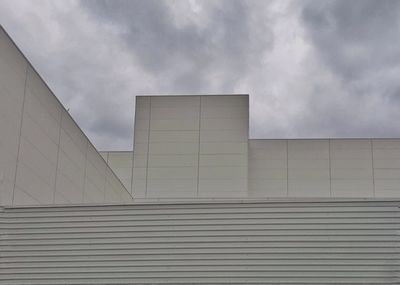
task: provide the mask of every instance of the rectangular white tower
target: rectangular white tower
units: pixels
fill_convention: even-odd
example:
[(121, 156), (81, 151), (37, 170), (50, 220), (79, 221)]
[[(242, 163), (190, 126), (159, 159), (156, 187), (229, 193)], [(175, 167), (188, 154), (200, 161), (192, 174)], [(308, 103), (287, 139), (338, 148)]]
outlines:
[(248, 112), (248, 95), (216, 95), (212, 96), (136, 96), (133, 175), (133, 194), (135, 198), (145, 198), (149, 199), (168, 198), (174, 199), (181, 198), (224, 198), (247, 197), (247, 150), (249, 117)]

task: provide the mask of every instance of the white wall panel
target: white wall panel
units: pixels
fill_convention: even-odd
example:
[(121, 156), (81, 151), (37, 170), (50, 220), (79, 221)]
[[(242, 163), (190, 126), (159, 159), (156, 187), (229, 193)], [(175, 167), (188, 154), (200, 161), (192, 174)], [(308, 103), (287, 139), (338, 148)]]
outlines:
[(333, 179), (331, 183), (332, 185), (332, 193), (333, 197), (338, 198), (346, 197), (347, 198), (351, 197), (352, 198), (370, 198), (374, 197), (373, 192), (373, 185), (370, 179), (362, 179), (364, 180), (358, 179)]
[(332, 197), (374, 197), (374, 192), (372, 162), (372, 148), (371, 141), (367, 139), (351, 140), (343, 140), (335, 139), (330, 141), (331, 151), (331, 172), (332, 178), (331, 185)]
[[(167, 183), (169, 188), (182, 189), (184, 184), (187, 189), (187, 193), (182, 193), (183, 197), (204, 197), (209, 194), (202, 194), (202, 185), (212, 185), (213, 180), (215, 184), (211, 191), (218, 191), (218, 184), (227, 184), (228, 180), (247, 180), (247, 149), (248, 127), (248, 96), (154, 96), (152, 97), (137, 97), (136, 107), (137, 111), (135, 128), (133, 185), (137, 184), (135, 191), (141, 192), (141, 197), (151, 196), (153, 198), (168, 198), (168, 193), (160, 188), (162, 182)], [(247, 186), (243, 188), (243, 183), (231, 183), (235, 186), (230, 190), (246, 196)], [(208, 197), (214, 197), (228, 194), (225, 189), (222, 193), (213, 193)], [(171, 195), (177, 197), (181, 190), (172, 190)], [(207, 180), (207, 183), (199, 183), (203, 179)], [(161, 191), (159, 197), (156, 191)], [(139, 191), (140, 187), (146, 188)]]
[[(24, 191), (41, 204), (49, 204), (53, 203), (56, 174), (58, 141), (58, 132), (57, 123), (53, 124), (54, 119), (46, 109), (42, 107), (40, 102), (32, 93), (28, 92), (25, 96), (24, 111), (22, 118), (22, 124), (21, 135), (18, 146), (19, 147), (17, 171), (15, 185), (20, 191)], [(31, 90), (31, 81), (27, 80), (27, 90)], [(32, 75), (33, 70), (28, 70), (28, 80)], [(15, 199), (15, 194), (13, 204), (21, 203), (22, 201)], [(50, 120), (46, 125), (40, 125), (46, 119)]]
[(136, 120), (139, 126), (139, 130), (135, 130), (133, 180), (133, 192), (142, 197), (168, 198), (168, 193), (175, 198), (181, 195), (185, 197), (194, 197), (197, 189), (197, 178), (199, 127), (199, 115), (200, 101), (198, 96), (188, 97), (183, 96), (178, 99), (171, 97), (166, 98), (159, 96), (154, 97), (136, 97), (136, 104), (137, 113)]
[[(18, 140), (18, 135), (13, 136), (12, 133), (6, 131), (8, 137), (0, 136), (0, 205), (7, 205), (12, 204), (13, 196), (13, 192), (15, 177)], [(0, 129), (4, 130), (10, 126), (5, 125), (3, 126), (3, 121), (0, 120)]]
[(400, 197), (400, 139), (396, 140), (382, 139), (372, 139), (373, 159), (374, 175), (375, 197)]
[(14, 191), (13, 195), (13, 199), (11, 202), (15, 201), (14, 202), (14, 203), (21, 206), (28, 205), (37, 205), (41, 203), (41, 202), (37, 200), (32, 196), (27, 193), (27, 191), (23, 190), (17, 186), (16, 185)]
[[(150, 168), (165, 167), (197, 167), (198, 161), (198, 155), (197, 153), (195, 154), (165, 154), (153, 155), (149, 155), (148, 160), (149, 166)], [(136, 155), (135, 158), (136, 160)]]
[(351, 168), (341, 167), (343, 168), (337, 167), (332, 167), (331, 172), (331, 174), (332, 180), (339, 179), (339, 180), (348, 179), (356, 179), (367, 180), (371, 180), (372, 174), (372, 168)]
[(24, 95), (24, 90), (26, 75), (27, 63), (24, 58), (15, 47), (1, 27), (0, 28), (0, 133), (1, 131), (0, 140), (0, 205), (8, 204), (12, 204), (13, 196), (16, 196), (13, 192), (15, 184), (16, 164), (17, 160), (22, 110)]
[[(244, 133), (245, 137), (247, 137), (248, 123), (246, 119), (242, 118), (223, 118), (225, 117), (219, 118), (214, 118), (216, 117), (209, 118), (202, 114), (201, 127), (202, 130), (234, 130), (241, 131)], [(202, 109), (205, 109), (209, 106), (202, 106)], [(246, 105), (242, 107), (244, 108)]]
[[(197, 190), (199, 135), (199, 120), (200, 96), (187, 97), (189, 98), (184, 97), (180, 100), (171, 99), (176, 104), (167, 103), (165, 98), (159, 97), (151, 97), (151, 113), (150, 134), (147, 182), (147, 197), (162, 198), (174, 197), (193, 198), (195, 197)], [(192, 166), (181, 165), (182, 159), (189, 158)]]
[(395, 179), (375, 179), (375, 197), (379, 197), (382, 198), (386, 197), (389, 198), (398, 197), (400, 194), (400, 181), (399, 176)]
[[(169, 130), (173, 131), (186, 130), (190, 131), (191, 130), (198, 128), (199, 122), (198, 123), (198, 118), (188, 118), (186, 119), (152, 119), (151, 122), (150, 129), (156, 131), (162, 131)], [(153, 108), (152, 111), (153, 113)]]
[(17, 92), (14, 94), (18, 94), (19, 99), (22, 103), (22, 101), (24, 86), (25, 77), (26, 73), (27, 63), (24, 57), (15, 46), (3, 29), (0, 26), (0, 48), (1, 52), (0, 57), (0, 66), (2, 75), (0, 80), (2, 86), (7, 88), (11, 92)]
[[(54, 189), (54, 184), (48, 184), (46, 180), (45, 180), (35, 173), (34, 169), (31, 168), (20, 162), (19, 163), (18, 170), (16, 178), (16, 187), (23, 191), (27, 194), (32, 197), (41, 204), (51, 204), (53, 199)], [(18, 201), (14, 195), (14, 199), (13, 203), (17, 205), (21, 203), (26, 204), (19, 200)]]
[(264, 179), (266, 178), (258, 179), (249, 179), (249, 197), (252, 198), (258, 197), (279, 198), (283, 198), (287, 197), (287, 192), (288, 184), (287, 179), (276, 179), (272, 178)]
[(249, 157), (249, 162), (251, 162), (251, 168), (254, 169), (258, 168), (265, 169), (284, 169), (287, 173), (287, 160), (277, 159), (271, 159), (259, 157), (259, 159), (257, 159)]
[(163, 167), (159, 168), (149, 168), (148, 171), (148, 178), (149, 180), (156, 179), (167, 179), (176, 180), (182, 178), (188, 179), (197, 180), (197, 167)]
[(203, 179), (230, 179), (228, 180), (242, 179), (246, 180), (247, 178), (247, 166), (201, 166), (199, 169), (200, 177)]
[(83, 189), (83, 181), (75, 181), (71, 179), (71, 177), (60, 171), (57, 175), (56, 189), (55, 196), (55, 204), (59, 204), (61, 199), (62, 204), (65, 199), (71, 204), (78, 204), (82, 202), (84, 196)]
[(224, 130), (220, 129), (222, 130), (202, 130), (201, 133), (200, 142), (242, 142), (247, 143), (247, 134), (248, 130), (246, 129), (241, 130), (237, 129), (231, 130)]
[(251, 168), (251, 171), (249, 171), (249, 180), (271, 180), (269, 179), (276, 180), (286, 180), (287, 178), (287, 169), (283, 168)]
[(108, 165), (109, 165), (116, 175), (121, 181), (125, 187), (130, 192), (131, 192), (132, 186), (131, 187), (132, 179), (132, 160), (133, 162), (132, 152), (124, 151), (116, 151), (114, 152), (108, 152), (107, 161)]
[(148, 147), (149, 143), (150, 127), (150, 97), (136, 96), (135, 111), (134, 133), (134, 137), (133, 152), (134, 152), (132, 174), (132, 193), (135, 198), (146, 198), (147, 178)]
[(225, 179), (221, 178), (217, 179), (208, 179), (204, 178), (199, 181), (199, 195), (198, 193), (199, 198), (218, 198), (222, 199), (233, 198), (243, 198), (247, 197), (247, 188), (248, 183), (247, 179)]
[[(59, 176), (62, 175), (71, 181), (74, 185), (73, 190), (56, 187), (56, 192), (60, 191), (64, 192), (72, 192), (77, 193), (78, 197), (75, 199), (81, 198), (83, 194), (85, 175), (84, 171), (85, 169), (84, 161), (82, 165), (78, 164), (72, 160), (62, 151), (60, 151), (59, 156), (59, 162), (57, 174)], [(58, 176), (57, 178), (58, 181)]]
[[(87, 171), (87, 150), (89, 143), (86, 137), (41, 78), (2, 29), (0, 28), (0, 168), (0, 205), (19, 205), (64, 203), (84, 203), (84, 187), (86, 180), (91, 181), (98, 188), (105, 189), (106, 178), (100, 184), (99, 176), (84, 178)], [(105, 168), (107, 166), (96, 150), (90, 144), (90, 160), (95, 167), (102, 161)], [(126, 191), (122, 184), (118, 186), (119, 180), (113, 173), (112, 181), (113, 191), (120, 193)], [(96, 173), (91, 170), (90, 175)]]
[(189, 143), (187, 142), (180, 142), (176, 141), (178, 142), (150, 142), (149, 147), (149, 155), (171, 154), (181, 155), (182, 154), (197, 154), (198, 152), (198, 142)]
[(34, 120), (36, 124), (40, 126), (43, 131), (54, 143), (58, 144), (61, 112), (57, 113), (57, 118), (54, 118), (51, 114), (42, 104), (36, 96), (27, 89), (26, 93), (25, 104), (25, 110), (28, 120)]
[(172, 142), (193, 143), (197, 143), (199, 139), (199, 132), (197, 131), (181, 131), (183, 130), (175, 131), (155, 131), (151, 130), (149, 135), (150, 137), (151, 142), (155, 143), (159, 142), (163, 143)]
[(97, 187), (91, 180), (87, 180), (85, 184), (85, 190), (83, 196), (83, 201), (86, 203), (97, 203), (99, 204), (104, 202), (104, 188), (103, 190)]
[(239, 167), (241, 166), (246, 167), (247, 165), (247, 155), (245, 154), (202, 154), (200, 158), (201, 164), (203, 167), (212, 166), (230, 166), (234, 165)]
[(329, 155), (329, 140), (288, 140), (288, 197), (330, 197), (330, 178)]
[(287, 197), (287, 188), (288, 184), (287, 179), (287, 140), (249, 140), (249, 171), (248, 175), (249, 183), (249, 197), (268, 197), (272, 198), (283, 197)]
[(247, 142), (204, 142), (200, 144), (200, 157), (205, 154), (213, 154), (217, 155), (222, 154), (231, 154), (235, 155), (238, 154), (242, 154), (246, 155), (247, 153)]
[[(380, 198), (398, 197), (400, 185), (397, 185), (400, 172), (400, 146), (399, 140), (391, 139), (375, 139), (373, 146), (370, 139), (332, 139), (328, 140), (287, 140), (292, 147), (289, 151), (288, 167), (289, 185), (289, 197), (320, 197), (343, 198)], [(249, 197), (287, 197), (283, 192), (285, 183), (282, 178), (286, 169), (286, 140), (250, 140), (249, 149)], [(291, 193), (291, 189), (300, 188), (298, 193)], [(274, 188), (270, 191), (266, 188), (270, 186)], [(275, 169), (282, 169), (276, 172)], [(326, 147), (327, 143), (330, 147)]]
[(106, 168), (106, 174), (105, 172), (106, 182), (106, 189), (108, 189), (109, 190), (105, 192), (105, 197), (104, 202), (107, 203), (117, 203), (121, 202), (121, 196), (118, 190), (121, 185), (122, 185), (120, 181), (115, 179), (114, 174), (111, 170), (110, 168)]
[(38, 73), (29, 65), (27, 74), (26, 85), (26, 89), (36, 97), (41, 103), (41, 104), (52, 117), (59, 122), (60, 120), (60, 112), (65, 111), (61, 104), (53, 94), (44, 81), (40, 77)]
[(57, 161), (57, 153), (58, 145), (50, 137), (46, 135), (46, 133), (41, 126), (36, 123), (35, 121), (30, 119), (28, 115), (23, 117), (26, 118), (23, 120), (21, 134), (21, 140), (24, 139), (28, 140), (31, 144), (51, 162), (56, 163)]
[[(103, 157), (98, 156), (97, 152), (93, 146), (89, 144), (88, 147), (86, 157), (87, 157), (85, 175), (85, 185), (83, 198), (85, 202), (89, 202), (98, 203), (104, 201), (105, 182), (106, 180), (105, 175), (105, 171), (107, 167), (106, 162), (101, 158)], [(104, 159), (107, 160), (107, 154)]]
[(23, 164), (32, 170), (33, 174), (37, 175), (37, 176), (45, 181), (50, 187), (54, 188), (55, 184), (56, 172), (56, 163), (49, 160), (32, 144), (26, 139), (22, 138), (21, 140), (19, 158), (19, 163)]
[[(201, 96), (201, 106), (199, 158), (199, 177), (198, 192), (200, 197), (247, 197), (248, 193), (247, 177), (248, 173), (248, 168), (247, 159), (243, 160), (239, 157), (247, 157), (248, 153), (248, 96)], [(220, 157), (224, 161), (218, 161)], [(225, 165), (229, 161), (231, 165)], [(211, 156), (215, 156), (214, 160)]]
[(148, 187), (147, 198), (174, 198), (178, 199), (187, 198), (196, 198), (197, 192), (197, 179), (181, 179), (183, 178), (177, 179), (170, 179), (149, 179), (147, 187)]

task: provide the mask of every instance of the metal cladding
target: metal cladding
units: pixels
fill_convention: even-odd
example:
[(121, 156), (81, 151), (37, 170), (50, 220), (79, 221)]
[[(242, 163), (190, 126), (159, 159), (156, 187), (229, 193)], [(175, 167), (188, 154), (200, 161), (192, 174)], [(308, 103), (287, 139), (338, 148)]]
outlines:
[(0, 284), (211, 284), (399, 284), (400, 256), (399, 248), (400, 202), (361, 201), (357, 202), (252, 202), (144, 204), (140, 205), (15, 208), (5, 208), (2, 214), (1, 230), (3, 234), (0, 246)]

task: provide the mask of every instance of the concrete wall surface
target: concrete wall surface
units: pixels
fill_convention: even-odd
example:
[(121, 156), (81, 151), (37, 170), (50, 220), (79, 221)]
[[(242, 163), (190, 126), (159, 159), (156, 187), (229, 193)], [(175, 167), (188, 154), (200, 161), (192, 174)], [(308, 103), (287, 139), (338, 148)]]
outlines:
[(400, 198), (400, 139), (248, 139), (248, 97), (246, 95), (230, 96), (137, 96), (136, 111), (132, 192), (138, 200), (167, 199), (189, 199), (284, 198)]
[[(248, 147), (248, 192), (246, 197), (250, 199), (265, 198), (269, 199), (306, 198), (396, 198), (400, 198), (400, 139), (265, 139), (250, 139)], [(118, 174), (120, 168), (126, 167), (125, 161), (119, 164), (117, 159), (110, 166)], [(127, 159), (132, 157), (132, 152), (123, 152)], [(218, 161), (222, 165), (225, 161)], [(124, 170), (123, 175), (129, 171)]]
[(134, 137), (133, 184), (133, 195), (137, 198), (152, 199), (165, 198), (182, 199), (242, 197), (247, 197), (248, 101), (248, 95), (223, 96), (136, 96), (136, 105)]
[(58, 100), (2, 28), (0, 28), (0, 205), (39, 205), (81, 203), (129, 202), (131, 197), (119, 180)]
[(132, 184), (132, 175), (133, 151), (100, 151), (101, 156), (102, 156), (109, 166), (120, 180), (127, 190), (131, 193), (132, 191), (131, 182)]
[(249, 197), (290, 198), (400, 198), (400, 139), (326, 139), (266, 140), (249, 140)]

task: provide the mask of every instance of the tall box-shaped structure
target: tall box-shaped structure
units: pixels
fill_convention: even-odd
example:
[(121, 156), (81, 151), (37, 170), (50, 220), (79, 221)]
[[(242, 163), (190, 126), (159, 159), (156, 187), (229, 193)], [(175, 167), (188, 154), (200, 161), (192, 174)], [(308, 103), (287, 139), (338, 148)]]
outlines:
[(248, 95), (220, 95), (216, 96), (138, 96), (136, 100), (133, 173), (133, 195), (139, 199), (174, 199), (181, 198), (185, 199), (202, 198), (231, 198), (247, 196), (247, 162), (249, 117), (248, 110)]

